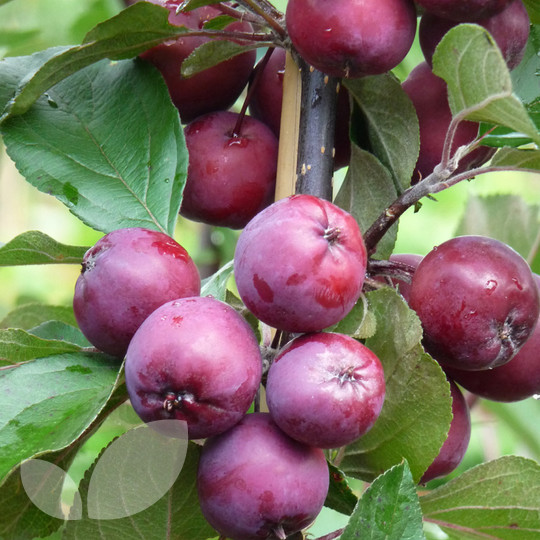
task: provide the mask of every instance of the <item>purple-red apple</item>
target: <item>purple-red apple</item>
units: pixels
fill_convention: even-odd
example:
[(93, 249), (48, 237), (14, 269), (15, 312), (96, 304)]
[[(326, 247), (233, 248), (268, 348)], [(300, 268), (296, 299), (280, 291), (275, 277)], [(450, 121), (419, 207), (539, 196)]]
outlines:
[[(172, 41), (167, 41), (144, 52), (139, 56), (154, 65), (161, 73), (167, 85), (172, 101), (178, 109), (183, 123), (187, 123), (201, 115), (213, 111), (226, 109), (233, 105), (247, 84), (255, 62), (256, 54), (254, 50), (247, 51), (187, 78), (181, 75), (181, 66), (185, 59), (199, 46), (209, 41), (208, 37), (186, 35)], [(169, 9), (169, 24), (183, 26), (193, 30), (201, 30), (208, 21), (222, 14), (220, 10), (210, 6), (205, 6), (189, 11), (176, 14), (177, 7), (182, 4), (182, 0), (147, 0), (155, 4), (161, 5)], [(236, 21), (226, 27), (227, 31), (248, 32), (254, 31), (249, 23)]]
[[(530, 20), (525, 6), (521, 0), (515, 0), (502, 11), (490, 17), (480, 19), (475, 22), (489, 31), (500, 49), (509, 69), (517, 67), (523, 57), (530, 31)], [(459, 23), (427, 12), (421, 18), (419, 26), (419, 39), (422, 51), (427, 62), (431, 65), (434, 52), (436, 47), (446, 33)]]
[(412, 279), (409, 304), (419, 316), (424, 332), (424, 345), (429, 353), (444, 366), (467, 370), (479, 370), (492, 368), (508, 363), (530, 336), (537, 322), (540, 309), (538, 289), (529, 265), (517, 252), (502, 242), (491, 238), (479, 236), (464, 236), (451, 239), (438, 246), (425, 256), (418, 266)]
[(185, 127), (185, 136), (189, 157), (188, 173), (180, 213), (189, 219), (212, 225), (233, 228), (242, 228), (259, 212), (273, 201), (275, 189), (278, 149), (278, 141), (271, 129), (261, 122), (248, 116), (242, 118), (239, 133), (235, 133), (235, 127), (240, 117), (238, 113), (223, 111), (217, 111), (198, 118)]
[(224, 537), (236, 540), (284, 539), (310, 525), (322, 509), (329, 488), (329, 472), (323, 451), (300, 443), (292, 439), (280, 430), (267, 413), (247, 414), (241, 422), (225, 433), (207, 440), (202, 451), (199, 464), (197, 483), (201, 511), (210, 524)]
[(125, 367), (126, 386), (134, 409), (144, 422), (173, 419), (187, 422), (189, 438), (194, 439), (209, 437), (227, 430), (241, 419), (250, 406), (260, 385), (262, 369), (262, 361), (259, 346), (252, 329), (243, 318), (227, 304), (211, 297), (190, 297), (166, 303), (151, 314), (135, 333), (127, 351)]
[(73, 304), (74, 312), (81, 331), (95, 347), (114, 356), (123, 357), (135, 332), (150, 313), (168, 301), (182, 297), (199, 295), (200, 289), (200, 278), (197, 268), (184, 248), (168, 235), (156, 231), (139, 228), (127, 228), (113, 231), (101, 238), (84, 256), (81, 273), (76, 282)]
[[(475, 371), (467, 371), (449, 368), (446, 369), (448, 376), (473, 394), (493, 401), (508, 402), (520, 401), (536, 395), (540, 395), (540, 317), (533, 332), (533, 333), (512, 359), (504, 365), (489, 370)], [(534, 275), (537, 284), (540, 289), (540, 276)]]
[(348, 336), (335, 333), (312, 333), (293, 339), (275, 358), (269, 370), (266, 389), (267, 404), (272, 418), (283, 431), (296, 440), (312, 446), (323, 448), (337, 448), (351, 443), (370, 430), (380, 414), (385, 396), (385, 382), (383, 368), (377, 356), (360, 342)]
[(286, 26), (293, 45), (305, 60), (319, 70), (333, 76), (354, 78), (367, 75), (381, 74), (394, 68), (403, 60), (412, 45), (416, 31), (416, 13), (413, 0), (289, 0), (286, 11)]
[(367, 259), (366, 250), (358, 224), (352, 216), (332, 203), (310, 195), (296, 195), (276, 202), (257, 215), (242, 232), (237, 243), (234, 259), (234, 269), (238, 291), (245, 304), (258, 319), (273, 327), (292, 332), (308, 332), (319, 331), (340, 321), (352, 308), (360, 296), (364, 280)]
[(457, 21), (474, 21), (482, 18), (489, 17), (503, 10), (512, 0), (415, 0), (416, 3), (428, 12), (432, 13), (444, 18)]

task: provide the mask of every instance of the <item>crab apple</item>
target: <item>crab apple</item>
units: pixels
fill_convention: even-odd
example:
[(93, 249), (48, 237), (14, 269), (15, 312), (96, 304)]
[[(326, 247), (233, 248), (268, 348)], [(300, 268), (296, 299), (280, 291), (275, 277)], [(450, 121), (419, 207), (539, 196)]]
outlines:
[[(271, 129), (261, 122), (248, 116), (241, 118), (238, 113), (226, 111), (217, 111), (198, 118), (186, 126), (185, 131), (186, 144), (189, 154), (189, 164), (187, 177), (180, 214), (189, 219), (212, 225), (233, 228), (242, 228), (260, 211), (273, 201), (277, 169), (278, 141)], [(235, 134), (235, 127), (240, 117), (241, 123), (239, 133)]]
[[(412, 101), (418, 117), (420, 133), (420, 151), (412, 181), (414, 183), (432, 173), (436, 165), (441, 162), (444, 144), (447, 132), (452, 119), (452, 114), (448, 103), (446, 82), (434, 74), (427, 62), (422, 62), (413, 69), (402, 85), (403, 89)], [(458, 147), (468, 144), (475, 140), (478, 134), (478, 122), (461, 121), (455, 134), (452, 149), (452, 153), (456, 151)], [(480, 147), (463, 157), (459, 164), (458, 171), (464, 171), (481, 165), (490, 159), (493, 154), (494, 150), (487, 147)]]
[[(161, 73), (167, 85), (172, 101), (178, 109), (183, 123), (187, 123), (199, 116), (212, 111), (226, 109), (233, 105), (246, 85), (255, 63), (256, 54), (254, 50), (244, 52), (230, 59), (187, 78), (181, 75), (181, 66), (185, 59), (199, 46), (209, 41), (207, 37), (185, 35), (175, 40), (162, 43), (142, 53), (140, 57), (154, 65)], [(189, 11), (176, 14), (177, 7), (182, 4), (181, 0), (147, 0), (152, 3), (164, 6), (169, 10), (169, 24), (183, 26), (193, 30), (201, 30), (208, 21), (222, 14), (220, 10), (209, 6), (205, 6)], [(227, 31), (248, 32), (254, 31), (249, 23), (236, 21), (226, 27)]]
[(438, 15), (440, 17), (461, 22), (474, 21), (491, 16), (503, 10), (512, 0), (414, 0), (418, 5), (422, 7), (428, 12)]
[[(283, 97), (283, 80), (285, 68), (286, 56), (285, 49), (275, 48), (263, 69), (260, 62), (255, 68), (251, 84), (254, 84), (256, 72), (261, 71), (257, 83), (252, 89), (252, 93), (249, 105), (250, 114), (270, 127), (276, 136), (280, 135), (282, 101)], [(345, 88), (340, 85), (337, 103), (334, 147), (335, 145), (334, 169), (337, 170), (349, 164), (351, 151), (349, 133), (350, 113), (349, 94)]]
[(289, 0), (286, 11), (286, 24), (290, 39), (297, 50), (306, 61), (322, 72), (338, 77), (357, 77), (384, 73), (398, 65), (406, 55), (412, 45), (416, 31), (416, 12), (413, 0)]
[(385, 382), (383, 368), (377, 356), (369, 349), (351, 337), (335, 333), (314, 333), (301, 336), (291, 341), (274, 360), (269, 370), (266, 389), (266, 397), (269, 411), (276, 424), (292, 438), (309, 445), (322, 448), (337, 448), (351, 443), (370, 430), (380, 414), (385, 396)]
[(471, 433), (471, 423), (469, 407), (461, 391), (453, 381), (449, 381), (452, 404), (452, 418), (449, 431), (447, 437), (435, 459), (424, 473), (419, 483), (426, 483), (433, 479), (445, 476), (452, 472), (461, 462), (465, 454), (469, 444)]
[(273, 327), (290, 332), (312, 332), (324, 329), (340, 321), (352, 308), (360, 296), (365, 275), (367, 258), (366, 250), (358, 224), (352, 216), (332, 203), (310, 195), (296, 195), (275, 202), (256, 216), (241, 233), (237, 243), (234, 259), (234, 269), (238, 291), (245, 304), (258, 319)]
[(210, 524), (223, 536), (236, 540), (269, 540), (284, 539), (311, 524), (322, 509), (329, 488), (329, 470), (322, 450), (302, 444), (292, 439), (278, 428), (268, 413), (255, 413), (247, 415), (236, 425), (225, 433), (207, 440), (203, 447), (198, 468), (197, 485), (201, 511)]
[(536, 324), (539, 314), (539, 294), (533, 275), (526, 261), (514, 250), (502, 242), (491, 238), (479, 236), (461, 236), (446, 241), (427, 254), (418, 266), (412, 279), (409, 304), (419, 317), (424, 331), (424, 344), (428, 352), (444, 366), (467, 370), (479, 370), (497, 367), (508, 362), (529, 338)]
[[(475, 21), (489, 31), (501, 51), (509, 69), (515, 68), (522, 60), (530, 32), (530, 20), (525, 6), (521, 0), (515, 0), (502, 11), (490, 17)], [(437, 45), (448, 31), (460, 23), (439, 17), (431, 13), (426, 12), (420, 19), (419, 30), (419, 39), (422, 51), (427, 62), (431, 65), (434, 52)]]
[[(476, 395), (492, 401), (507, 402), (521, 401), (540, 393), (540, 318), (532, 334), (518, 352), (508, 363), (490, 370), (474, 371), (467, 371), (449, 368), (446, 369), (447, 375), (470, 392)], [(540, 289), (540, 276), (534, 275), (537, 284)]]
[(112, 231), (100, 239), (83, 257), (82, 270), (76, 282), (73, 303), (74, 312), (81, 331), (95, 347), (114, 356), (123, 357), (135, 332), (150, 313), (170, 300), (182, 297), (198, 295), (200, 291), (200, 278), (197, 268), (184, 248), (169, 236), (160, 232), (139, 228), (126, 228)]
[(241, 419), (252, 403), (261, 380), (262, 361), (258, 343), (252, 330), (244, 319), (230, 306), (211, 297), (191, 297), (171, 301), (160, 307), (147, 318), (134, 335), (126, 354), (125, 371), (126, 385), (133, 408), (144, 422), (171, 419), (186, 421), (190, 439), (204, 438), (226, 431)]

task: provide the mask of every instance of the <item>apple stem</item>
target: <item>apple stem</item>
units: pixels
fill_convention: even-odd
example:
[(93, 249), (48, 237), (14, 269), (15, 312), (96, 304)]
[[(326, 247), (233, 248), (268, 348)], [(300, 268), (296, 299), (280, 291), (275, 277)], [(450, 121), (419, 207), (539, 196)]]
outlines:
[(257, 24), (260, 24), (261, 20), (261, 16), (257, 16), (250, 12), (245, 11), (241, 11), (225, 4), (222, 2), (215, 5), (223, 14), (241, 20), (239, 21), (244, 21)]
[(341, 231), (339, 227), (328, 227), (324, 232), (324, 239), (328, 241), (329, 244), (334, 244), (339, 238)]
[(410, 283), (415, 270), (413, 266), (400, 262), (396, 261), (380, 260), (370, 259), (368, 263), (368, 273), (370, 276), (377, 275), (386, 276), (404, 281)]
[(268, 3), (260, 0), (239, 0), (239, 3), (243, 5), (253, 13), (263, 18), (273, 31), (274, 30), (281, 38), (286, 37), (286, 31), (279, 20), (284, 16), (274, 8), (270, 9)]
[(274, 49), (273, 47), (268, 49), (254, 73), (254, 76), (250, 84), (236, 123), (232, 133), (232, 137), (239, 137), (246, 112), (253, 94), (259, 83), (263, 71), (270, 58)]
[(309, 194), (331, 201), (333, 197), (332, 182), (334, 163), (334, 136), (336, 117), (337, 97), (339, 89), (339, 78), (329, 76), (308, 65), (303, 59), (297, 57), (297, 62), (300, 67), (302, 83), (302, 96), (301, 101), (303, 106), (300, 113), (300, 119), (298, 147), (296, 193)]

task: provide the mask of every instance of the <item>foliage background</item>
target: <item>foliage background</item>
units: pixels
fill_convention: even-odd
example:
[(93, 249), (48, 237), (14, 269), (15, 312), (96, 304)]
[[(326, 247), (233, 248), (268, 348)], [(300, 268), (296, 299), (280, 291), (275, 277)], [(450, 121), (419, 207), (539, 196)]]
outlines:
[[(0, 57), (24, 55), (53, 46), (80, 43), (85, 33), (97, 23), (110, 17), (124, 7), (120, 0), (97, 0), (81, 2), (65, 0), (15, 0), (0, 6)], [(400, 221), (396, 252), (426, 254), (432, 247), (453, 236), (471, 197), (499, 194), (520, 194), (528, 204), (540, 207), (540, 176), (526, 173), (493, 173), (459, 185), (438, 195), (435, 200), (424, 201), (419, 212), (407, 211)], [(0, 245), (28, 230), (40, 230), (65, 244), (92, 245), (102, 234), (84, 225), (57, 200), (39, 192), (22, 179), (0, 146)], [(508, 454), (516, 454), (540, 460), (540, 401), (531, 399), (515, 404), (497, 404), (480, 400), (473, 409), (473, 437), (468, 453), (456, 474), (478, 463)], [(51, 304), (70, 305), (79, 269), (75, 264), (54, 266), (0, 267), (0, 319), (17, 305), (31, 300)], [(89, 441), (69, 472), (75, 477), (80, 476), (102, 446), (112, 437), (127, 429), (136, 421), (128, 407), (119, 409), (107, 422), (99, 435)], [(201, 226), (179, 219), (175, 237), (191, 254), (200, 265), (208, 263), (209, 252), (199, 241)], [(226, 230), (215, 229), (211, 234), (224, 262), (231, 258), (236, 234)], [(409, 55), (394, 72), (402, 81), (414, 66), (423, 59), (416, 42)], [(338, 515), (327, 510), (315, 526), (313, 535), (324, 534), (342, 524)], [(513, 216), (501, 216), (501, 228)], [(279, 0), (275, 4), (283, 10), (287, 0)], [(344, 170), (337, 174), (337, 186), (344, 175)], [(357, 490), (364, 487), (358, 482)], [(532, 268), (539, 274), (540, 268)]]

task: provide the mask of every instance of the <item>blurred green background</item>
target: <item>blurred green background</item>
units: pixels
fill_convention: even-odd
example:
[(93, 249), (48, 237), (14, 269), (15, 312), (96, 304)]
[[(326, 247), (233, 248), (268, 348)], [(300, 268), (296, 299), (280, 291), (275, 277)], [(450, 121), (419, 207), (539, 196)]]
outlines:
[[(0, 57), (25, 55), (51, 46), (80, 43), (85, 33), (97, 23), (117, 13), (124, 6), (120, 0), (97, 0), (81, 2), (70, 0), (13, 0), (0, 7)], [(493, 173), (459, 185), (436, 196), (436, 200), (425, 200), (419, 212), (407, 211), (400, 222), (396, 252), (425, 254), (434, 246), (453, 236), (470, 196), (494, 194), (520, 194), (529, 204), (540, 206), (540, 175), (521, 173)], [(7, 242), (19, 234), (31, 230), (41, 230), (61, 243), (90, 246), (103, 235), (85, 226), (55, 199), (41, 193), (25, 182), (0, 145), (0, 244)], [(468, 453), (458, 472), (475, 464), (510, 453), (531, 457), (540, 461), (540, 401), (531, 399), (515, 404), (498, 404), (481, 401), (473, 408), (473, 437)], [(79, 269), (77, 265), (0, 268), (0, 319), (18, 304), (34, 301), (52, 304), (70, 305)], [(107, 440), (133, 425), (134, 419), (129, 411), (121, 409), (102, 429), (101, 436), (90, 440), (71, 472), (76, 476), (81, 474), (100, 448)], [(180, 219), (174, 236), (202, 266), (206, 261), (207, 253), (198, 236), (202, 226)], [(237, 232), (215, 229), (212, 238), (222, 249), (222, 263), (231, 258)], [(312, 530), (314, 536), (324, 534), (340, 526), (344, 519), (329, 511), (324, 513)], [(403, 80), (413, 67), (424, 59), (416, 42), (409, 55), (394, 72)], [(287, 0), (276, 0), (275, 4), (283, 10)], [(337, 173), (336, 184), (344, 177), (344, 170)]]

